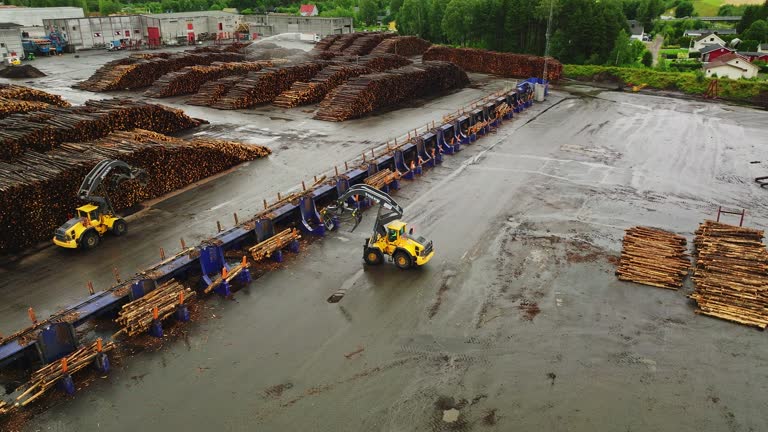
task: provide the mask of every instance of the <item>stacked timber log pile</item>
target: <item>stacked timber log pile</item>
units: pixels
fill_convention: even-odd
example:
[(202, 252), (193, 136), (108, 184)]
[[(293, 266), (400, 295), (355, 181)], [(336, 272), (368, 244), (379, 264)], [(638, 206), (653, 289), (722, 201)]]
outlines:
[(616, 274), (620, 280), (635, 282), (641, 284), (670, 289), (677, 289), (681, 287), (691, 265), (684, 237), (662, 230), (639, 226), (628, 229), (625, 234), (622, 252)]
[(327, 51), (334, 42), (343, 35), (334, 34), (336, 35), (329, 35), (320, 40), (313, 48), (313, 49), (310, 51), (314, 53), (322, 51)]
[(413, 64), (412, 61), (400, 55), (392, 54), (373, 54), (361, 57), (355, 62), (374, 71), (380, 72), (392, 69), (395, 69)]
[(326, 67), (322, 70), (309, 82), (296, 82), (290, 88), (279, 95), (273, 102), (274, 105), (284, 108), (288, 108), (320, 102), (327, 94), (332, 89), (344, 83), (350, 78), (370, 73), (372, 72), (369, 68), (353, 64), (342, 64)]
[(164, 75), (181, 69), (188, 66), (201, 65), (209, 65), (215, 62), (235, 62), (245, 60), (245, 55), (237, 53), (226, 52), (192, 53), (185, 52), (172, 55), (167, 58), (160, 58), (140, 59), (128, 64), (116, 64), (108, 68), (103, 67), (98, 70), (87, 80), (73, 86), (79, 89), (97, 92), (116, 90), (122, 90), (135, 89), (147, 87)]
[(27, 101), (21, 100), (0, 98), (0, 119), (7, 117), (14, 114), (24, 113), (43, 110), (50, 107), (50, 105), (43, 102)]
[(195, 292), (185, 287), (174, 278), (157, 287), (143, 296), (122, 306), (115, 321), (122, 327), (113, 337), (122, 334), (132, 336), (146, 332), (156, 319), (161, 321), (169, 317), (186, 301), (195, 296)]
[(21, 406), (25, 406), (41, 396), (63, 378), (65, 374), (71, 375), (89, 366), (92, 366), (95, 359), (101, 353), (113, 350), (116, 345), (112, 342), (102, 344), (101, 338), (95, 342), (89, 345), (85, 345), (58, 361), (47, 364), (32, 374), (29, 382), (26, 387), (25, 391), (16, 398), (16, 402)]
[(12, 406), (8, 404), (3, 400), (0, 400), (0, 415), (2, 415), (6, 414), (11, 411)]
[(197, 93), (187, 100), (186, 104), (190, 105), (205, 106), (210, 106), (214, 104), (244, 78), (241, 76), (230, 76), (232, 77), (223, 78), (203, 84)]
[(414, 66), (409, 66), (382, 73), (365, 75), (351, 79), (345, 84), (331, 91), (321, 104), (314, 118), (327, 121), (342, 121), (363, 116), (378, 109), (395, 104), (413, 98), (436, 93), (451, 89), (465, 86), (469, 81), (465, 73), (454, 64), (445, 62), (426, 62), (418, 67)]
[(343, 55), (354, 56), (360, 56), (369, 54), (375, 48), (386, 39), (394, 37), (395, 33), (384, 33), (376, 32), (374, 33), (368, 33), (361, 37), (356, 39), (350, 46), (343, 51)]
[(244, 75), (250, 72), (260, 70), (265, 67), (271, 67), (275, 65), (270, 61), (261, 61), (259, 62), (244, 62), (214, 63), (208, 66), (189, 66), (177, 71), (164, 75), (154, 82), (150, 88), (145, 91), (144, 95), (150, 97), (159, 98), (189, 94), (198, 92), (203, 84), (211, 81), (230, 76), (240, 75)]
[(42, 102), (51, 105), (62, 107), (68, 107), (71, 105), (60, 96), (52, 94), (39, 90), (24, 86), (3, 84), (0, 84), (0, 98), (5, 99), (10, 99), (24, 101)]
[(260, 71), (250, 73), (210, 106), (219, 109), (238, 109), (252, 107), (256, 105), (271, 102), (282, 92), (290, 88), (293, 83), (299, 81), (307, 81), (312, 78), (325, 66), (318, 63), (309, 62), (291, 66), (267, 68)]
[(104, 138), (86, 143), (66, 143), (47, 153), (29, 152), (10, 163), (0, 162), (0, 208), (4, 209), (0, 214), (0, 251), (17, 251), (41, 241), (50, 240), (54, 230), (66, 220), (76, 207), (84, 203), (76, 198), (78, 188), (84, 177), (100, 160), (117, 159), (147, 171), (148, 181), (146, 185), (131, 181), (123, 183), (118, 189), (109, 188), (108, 193), (117, 211), (131, 207), (143, 201), (161, 196), (244, 162), (266, 156), (270, 153), (268, 148), (240, 143), (203, 138), (187, 141), (147, 131), (137, 130), (115, 132)]
[(768, 325), (768, 253), (763, 243), (764, 231), (728, 225), (712, 221), (705, 221), (696, 232), (695, 244), (696, 250), (696, 264), (693, 278), (695, 285), (694, 293), (688, 296), (697, 302), (699, 313), (763, 329)]
[(430, 42), (415, 36), (397, 36), (399, 37), (389, 38), (383, 41), (371, 51), (371, 54), (383, 54), (388, 53), (395, 54), (407, 57), (421, 55), (431, 46)]
[(20, 156), (27, 150), (48, 151), (63, 142), (82, 142), (103, 137), (113, 131), (140, 128), (162, 133), (173, 133), (200, 125), (201, 121), (189, 117), (181, 111), (163, 106), (126, 99), (88, 100), (84, 106), (63, 108), (53, 107), (32, 113), (12, 115), (0, 121), (0, 160), (10, 160)]
[[(478, 72), (499, 75), (505, 77), (519, 77), (524, 78), (541, 76), (545, 61), (544, 57), (497, 52), (470, 48), (452, 48), (444, 46), (432, 46), (423, 54), (423, 60), (428, 61), (436, 60), (453, 62), (466, 71)], [(550, 56), (547, 60), (548, 80), (557, 81), (562, 75), (562, 64)]]
[(300, 239), (301, 237), (298, 230), (289, 228), (257, 244), (249, 249), (249, 251), (254, 261), (258, 261), (269, 258), (273, 253), (286, 247), (293, 241)]
[(339, 54), (343, 53), (354, 41), (361, 37), (365, 35), (365, 33), (357, 32), (342, 35), (337, 39), (328, 47), (327, 51)]
[(254, 42), (248, 41), (246, 42), (235, 42), (230, 44), (222, 45), (217, 45), (201, 47), (196, 47), (189, 52), (198, 53), (218, 53), (222, 52), (239, 53), (251, 45)]

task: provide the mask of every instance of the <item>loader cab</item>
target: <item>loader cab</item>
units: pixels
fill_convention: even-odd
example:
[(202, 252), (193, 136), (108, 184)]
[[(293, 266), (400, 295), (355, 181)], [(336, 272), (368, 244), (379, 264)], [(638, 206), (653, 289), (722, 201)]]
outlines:
[(390, 243), (394, 243), (396, 242), (405, 235), (406, 224), (401, 221), (395, 221), (386, 225), (387, 233), (387, 241)]
[(77, 215), (79, 218), (83, 218), (89, 221), (100, 221), (102, 212), (100, 208), (92, 204), (87, 204), (77, 208)]

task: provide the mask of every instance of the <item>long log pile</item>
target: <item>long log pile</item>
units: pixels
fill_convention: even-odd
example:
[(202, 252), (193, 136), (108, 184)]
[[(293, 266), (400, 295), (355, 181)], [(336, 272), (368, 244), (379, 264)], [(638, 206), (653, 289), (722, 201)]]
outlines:
[(768, 327), (768, 251), (763, 243), (764, 231), (724, 224), (712, 221), (705, 221), (697, 230), (694, 242), (696, 249), (696, 264), (693, 278), (696, 290), (689, 297), (697, 302), (698, 308), (695, 312), (762, 329)]
[(90, 345), (85, 345), (76, 350), (62, 359), (48, 364), (33, 373), (27, 386), (24, 392), (16, 398), (16, 402), (21, 406), (25, 406), (41, 396), (63, 378), (65, 374), (73, 374), (83, 369), (88, 366), (91, 366), (99, 353), (111, 351), (115, 348), (115, 344), (112, 342), (102, 344), (101, 340), (98, 340)]
[(197, 47), (189, 51), (191, 52), (196, 53), (216, 53), (223, 52), (238, 53), (243, 52), (244, 49), (250, 46), (254, 42), (249, 41), (245, 42), (235, 42), (230, 44), (222, 45), (218, 45)]
[(301, 238), (299, 231), (294, 228), (289, 228), (257, 244), (249, 249), (249, 251), (254, 261), (259, 261), (270, 257), (275, 252), (287, 246), (292, 242)]
[(0, 84), (0, 98), (5, 99), (9, 99), (25, 101), (41, 102), (51, 105), (62, 107), (68, 107), (71, 105), (60, 96), (52, 94), (39, 90), (24, 86), (4, 84)]
[(397, 36), (399, 37), (389, 38), (383, 41), (371, 51), (371, 54), (381, 54), (388, 53), (400, 55), (406, 57), (421, 55), (432, 45), (430, 42), (416, 36)]
[(83, 204), (75, 195), (84, 176), (102, 159), (118, 159), (147, 171), (149, 182), (144, 186), (132, 181), (123, 183), (118, 190), (108, 189), (109, 195), (117, 211), (128, 208), (148, 199), (156, 198), (244, 162), (266, 156), (270, 153), (269, 148), (226, 141), (201, 138), (188, 141), (142, 130), (115, 132), (104, 138), (86, 143), (66, 143), (47, 153), (29, 152), (11, 163), (0, 162), (0, 235), (0, 251), (17, 251), (41, 241), (50, 239), (55, 228), (62, 224), (76, 207)]
[(465, 86), (470, 81), (465, 73), (454, 64), (445, 62), (426, 62), (418, 66), (409, 66), (382, 73), (365, 75), (351, 79), (345, 84), (336, 88), (322, 101), (314, 118), (327, 121), (342, 121), (363, 116), (378, 109), (399, 103), (405, 100)]
[(230, 76), (240, 75), (244, 75), (250, 72), (260, 70), (265, 67), (271, 67), (275, 65), (270, 61), (260, 61), (258, 62), (240, 62), (216, 63), (206, 66), (189, 66), (177, 71), (166, 74), (153, 83), (151, 87), (145, 91), (144, 95), (153, 98), (160, 98), (197, 93), (203, 84), (211, 81)]
[(325, 65), (318, 63), (308, 62), (296, 65), (279, 67), (267, 68), (257, 72), (250, 73), (210, 106), (219, 109), (238, 109), (247, 108), (273, 101), (279, 94), (288, 89), (296, 81), (307, 81), (314, 77)]
[(136, 89), (147, 87), (164, 75), (181, 69), (188, 66), (201, 65), (209, 65), (215, 62), (233, 62), (242, 61), (246, 58), (244, 54), (228, 52), (194, 53), (183, 52), (164, 58), (139, 59), (129, 64), (116, 64), (99, 68), (89, 79), (73, 86), (79, 89), (97, 92)]
[(190, 99), (186, 101), (186, 104), (200, 106), (210, 106), (214, 104), (244, 78), (241, 76), (232, 76), (230, 77), (223, 78), (203, 84), (197, 93), (190, 97)]
[(328, 47), (327, 51), (340, 54), (355, 42), (354, 41), (361, 37), (365, 35), (365, 33), (357, 32), (342, 35), (338, 38)]
[(325, 51), (329, 49), (335, 41), (341, 37), (341, 35), (336, 34), (334, 35), (329, 35), (320, 40), (313, 48), (310, 52), (317, 53), (315, 52)]
[(281, 93), (273, 102), (273, 105), (284, 108), (288, 108), (320, 102), (327, 94), (330, 90), (344, 83), (350, 78), (371, 73), (372, 70), (363, 66), (352, 64), (343, 64), (326, 67), (322, 70), (309, 82), (297, 82), (292, 85), (291, 88)]
[(387, 70), (399, 68), (413, 64), (412, 61), (400, 55), (392, 54), (373, 54), (361, 57), (355, 62), (370, 69), (377, 72), (382, 72)]
[(153, 320), (157, 319), (161, 321), (169, 317), (177, 310), (178, 306), (183, 304), (191, 298), (195, 296), (195, 292), (186, 288), (174, 278), (157, 287), (143, 296), (122, 306), (115, 321), (122, 327), (114, 336), (121, 334), (132, 336), (146, 332), (152, 324)]
[(687, 242), (684, 237), (665, 231), (646, 227), (638, 226), (626, 230), (621, 257), (616, 272), (618, 279), (663, 288), (675, 290), (683, 286), (684, 280), (690, 269), (691, 265), (686, 246)]
[(387, 33), (375, 32), (373, 33), (367, 33), (363, 36), (358, 38), (347, 48), (343, 51), (343, 55), (356, 56), (360, 56), (369, 54), (375, 48), (385, 40), (394, 37), (395, 33)]
[(11, 115), (36, 111), (40, 111), (50, 107), (50, 105), (44, 102), (28, 101), (21, 100), (0, 98), (0, 119), (7, 117)]
[(140, 128), (162, 133), (173, 133), (200, 125), (201, 121), (188, 117), (183, 111), (159, 105), (126, 99), (88, 100), (84, 106), (62, 108), (54, 107), (31, 113), (12, 115), (0, 121), (0, 160), (11, 160), (22, 155), (26, 150), (49, 151), (64, 142), (81, 142), (101, 138), (113, 131)]
[[(505, 77), (517, 77), (524, 78), (541, 76), (544, 67), (545, 57), (505, 53), (469, 48), (454, 48), (443, 46), (432, 46), (423, 55), (423, 61), (439, 60), (453, 62), (466, 71), (477, 72), (497, 75)], [(557, 81), (562, 75), (562, 64), (551, 56), (547, 60), (548, 80)]]

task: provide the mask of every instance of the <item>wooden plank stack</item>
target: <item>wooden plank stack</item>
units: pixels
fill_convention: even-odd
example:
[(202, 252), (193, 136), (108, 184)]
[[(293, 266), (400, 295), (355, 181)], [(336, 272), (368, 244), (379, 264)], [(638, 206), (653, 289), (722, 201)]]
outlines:
[(257, 244), (249, 249), (252, 257), (256, 262), (270, 257), (275, 252), (289, 245), (292, 241), (300, 239), (301, 237), (298, 230), (294, 228), (292, 229), (289, 228)]
[(616, 272), (618, 279), (656, 287), (676, 290), (683, 286), (684, 280), (690, 269), (691, 264), (686, 245), (687, 241), (684, 237), (665, 231), (647, 227), (638, 226), (626, 230), (621, 257)]
[(168, 97), (195, 93), (207, 82), (230, 76), (244, 75), (250, 72), (260, 70), (265, 67), (273, 67), (274, 63), (270, 61), (260, 61), (258, 62), (244, 62), (214, 63), (208, 66), (202, 65), (189, 66), (177, 71), (166, 74), (153, 83), (151, 87), (145, 91), (144, 95), (149, 97), (158, 98)]
[(183, 111), (159, 105), (127, 99), (89, 100), (84, 106), (62, 108), (52, 107), (35, 112), (23, 114), (14, 114), (0, 121), (0, 160), (11, 160), (20, 156), (27, 150), (46, 151), (53, 149), (63, 142), (81, 142), (101, 138), (113, 131), (140, 128), (162, 133), (174, 133), (200, 125), (202, 121), (188, 117)]
[(257, 72), (252, 72), (242, 79), (224, 95), (210, 106), (219, 109), (238, 109), (247, 108), (273, 101), (279, 94), (288, 89), (296, 81), (307, 81), (314, 77), (325, 65), (319, 63), (307, 62), (295, 65), (270, 68), (266, 68)]
[(0, 162), (0, 228), (0, 251), (17, 251), (41, 241), (49, 241), (55, 229), (67, 220), (76, 207), (84, 203), (75, 196), (84, 176), (102, 159), (118, 159), (147, 171), (149, 182), (144, 186), (132, 181), (123, 183), (118, 190), (108, 189), (109, 195), (117, 211), (131, 207), (149, 199), (156, 198), (244, 162), (266, 156), (271, 152), (265, 147), (205, 138), (199, 138), (188, 141), (142, 130), (115, 132), (104, 138), (86, 143), (66, 143), (51, 151), (44, 153), (30, 151), (11, 163)]
[(396, 104), (406, 100), (426, 95), (436, 94), (450, 89), (462, 87), (468, 84), (469, 80), (465, 73), (454, 64), (445, 62), (425, 62), (421, 65), (405, 67), (386, 72), (361, 76), (351, 79), (345, 84), (336, 88), (320, 103), (319, 108), (314, 118), (327, 121), (342, 121), (363, 116), (378, 109)]
[(381, 189), (386, 186), (399, 179), (400, 178), (399, 173), (393, 172), (388, 168), (384, 169), (368, 177), (364, 181), (364, 183), (377, 189)]
[(165, 74), (176, 71), (188, 66), (201, 65), (209, 65), (215, 62), (236, 62), (245, 60), (245, 54), (226, 52), (194, 53), (184, 52), (164, 58), (134, 59), (133, 63), (123, 64), (108, 64), (97, 70), (89, 79), (73, 86), (79, 89), (97, 92), (116, 90), (124, 90), (144, 88), (149, 86)]
[(115, 321), (122, 327), (114, 336), (121, 334), (132, 336), (146, 332), (149, 328), (156, 316), (161, 321), (169, 317), (177, 310), (178, 306), (184, 303), (197, 294), (174, 279), (173, 278), (157, 287), (143, 296), (124, 305), (119, 312)]
[(370, 73), (372, 72), (369, 68), (359, 65), (343, 63), (339, 65), (329, 66), (320, 71), (309, 83), (305, 82), (297, 82), (292, 85), (291, 88), (281, 93), (273, 102), (273, 105), (284, 108), (288, 108), (320, 102), (330, 90), (344, 83), (350, 78)]
[(379, 54), (390, 53), (408, 57), (421, 55), (432, 45), (430, 42), (416, 36), (397, 36), (399, 37), (389, 38), (384, 40), (370, 52), (373, 54)]
[[(521, 78), (540, 77), (544, 67), (545, 57), (497, 52), (471, 48), (454, 48), (443, 46), (432, 46), (423, 54), (423, 60), (428, 61), (436, 60), (453, 62), (466, 71), (477, 72), (497, 75), (505, 77), (517, 77)], [(562, 75), (562, 64), (553, 58), (547, 58), (548, 80), (557, 81)]]
[[(26, 387), (25, 391), (16, 398), (16, 402), (21, 406), (25, 406), (41, 396), (63, 378), (66, 372), (71, 375), (87, 367), (92, 365), (97, 355), (101, 352), (109, 352), (115, 348), (115, 344), (112, 342), (102, 344), (101, 340), (98, 340), (90, 345), (85, 345), (65, 357), (61, 360), (50, 363), (44, 366), (33, 373)], [(63, 365), (66, 364), (66, 371), (65, 373)]]
[(762, 329), (768, 327), (768, 251), (763, 243), (764, 231), (728, 225), (712, 221), (705, 221), (697, 230), (694, 242), (696, 249), (696, 264), (693, 278), (696, 290), (689, 297), (697, 302), (699, 313)]

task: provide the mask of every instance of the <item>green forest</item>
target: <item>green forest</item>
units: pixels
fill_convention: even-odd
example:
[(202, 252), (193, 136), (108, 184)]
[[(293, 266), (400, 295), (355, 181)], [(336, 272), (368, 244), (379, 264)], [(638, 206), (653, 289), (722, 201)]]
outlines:
[[(684, 16), (695, 15), (689, 0), (329, 0), (316, 2), (321, 16), (347, 16), (355, 18), (356, 26), (368, 28), (395, 20), (399, 33), (420, 36), (433, 42), (503, 51), (543, 55), (546, 49), (548, 23), (551, 15), (550, 54), (565, 63), (583, 64), (644, 65), (648, 58), (642, 43), (629, 40), (627, 19), (635, 19), (643, 23), (647, 32), (664, 35), (668, 43), (683, 43), (682, 34), (686, 28), (701, 28), (708, 25), (694, 19), (666, 22), (656, 19), (663, 13), (676, 9)], [(31, 6), (81, 6), (89, 12), (104, 15), (116, 13), (176, 12), (236, 8), (244, 14), (269, 12), (298, 13), (300, 2), (288, 0), (162, 0), (158, 2), (142, 2), (126, 0), (8, 0), (12, 4)], [(759, 40), (768, 19), (768, 4), (751, 6), (721, 6), (719, 15), (743, 14), (744, 18), (738, 28), (739, 32), (747, 32)]]

